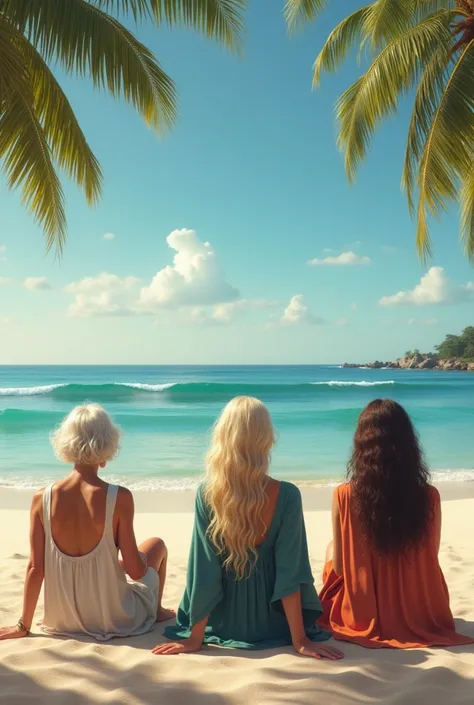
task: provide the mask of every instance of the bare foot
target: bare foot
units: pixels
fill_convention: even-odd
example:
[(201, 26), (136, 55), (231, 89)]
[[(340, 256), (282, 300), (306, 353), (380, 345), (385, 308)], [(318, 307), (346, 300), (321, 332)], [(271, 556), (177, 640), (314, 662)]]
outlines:
[(163, 607), (160, 607), (157, 612), (157, 615), (156, 622), (164, 622), (172, 619), (176, 617), (176, 611), (172, 609), (167, 609)]

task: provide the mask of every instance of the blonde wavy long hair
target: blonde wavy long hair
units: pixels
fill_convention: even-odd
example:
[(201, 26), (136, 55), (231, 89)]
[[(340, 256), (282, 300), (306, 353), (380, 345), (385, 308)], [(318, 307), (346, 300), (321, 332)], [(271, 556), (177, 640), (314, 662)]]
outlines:
[(207, 457), (207, 470), (204, 497), (211, 511), (211, 520), (208, 530), (208, 536), (220, 554), (225, 556), (224, 566), (235, 574), (237, 580), (247, 576), (257, 558), (256, 541), (267, 529), (261, 517), (266, 500), (265, 489), (270, 461), (271, 450), (275, 442), (275, 434), (269, 412), (262, 402), (252, 397), (236, 397), (226, 406), (214, 427), (211, 445)]

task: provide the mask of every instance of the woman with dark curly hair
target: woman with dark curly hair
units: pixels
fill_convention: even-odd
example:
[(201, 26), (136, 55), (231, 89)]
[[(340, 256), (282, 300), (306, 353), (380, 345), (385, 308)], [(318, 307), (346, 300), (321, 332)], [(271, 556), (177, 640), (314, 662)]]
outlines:
[(369, 404), (360, 416), (355, 434), (353, 452), (349, 463), (347, 482), (336, 488), (333, 499), (333, 542), (329, 545), (323, 578), (324, 584), (320, 597), (325, 611), (318, 624), (333, 631), (335, 638), (354, 642), (366, 647), (411, 648), (433, 646), (451, 646), (472, 643), (474, 639), (457, 634), (449, 604), (449, 594), (438, 560), (441, 529), (441, 505), (438, 491), (429, 484), (430, 477), (417, 436), (407, 412), (397, 402), (377, 399)]

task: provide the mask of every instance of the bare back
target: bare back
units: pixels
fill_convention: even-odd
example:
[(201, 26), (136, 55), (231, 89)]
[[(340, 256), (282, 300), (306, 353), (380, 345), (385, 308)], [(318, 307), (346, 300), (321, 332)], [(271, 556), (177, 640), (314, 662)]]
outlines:
[(108, 484), (97, 477), (90, 482), (86, 481), (80, 476), (76, 475), (67, 477), (54, 485), (52, 491), (51, 516), (51, 529), (53, 538), (60, 551), (70, 556), (76, 557), (85, 555), (93, 551), (100, 542), (104, 533)]

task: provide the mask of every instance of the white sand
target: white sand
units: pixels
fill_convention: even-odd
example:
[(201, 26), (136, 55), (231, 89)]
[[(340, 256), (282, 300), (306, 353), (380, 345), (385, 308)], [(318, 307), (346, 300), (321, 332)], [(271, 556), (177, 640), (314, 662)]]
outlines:
[[(72, 705), (92, 703), (143, 705), (277, 705), (285, 703), (297, 705), (356, 705), (379, 703), (391, 705), (474, 705), (474, 646), (406, 651), (370, 650), (340, 643), (347, 657), (341, 662), (316, 661), (297, 657), (290, 648), (274, 651), (248, 652), (208, 648), (197, 654), (163, 658), (152, 656), (149, 649), (162, 640), (162, 625), (157, 625), (155, 631), (142, 637), (99, 644), (88, 639), (78, 640), (45, 637), (38, 632), (31, 637), (15, 641), (0, 642), (0, 705), (18, 705), (40, 703)], [(472, 486), (442, 487), (444, 523), (441, 550), (441, 561), (451, 593), (453, 611), (459, 630), (474, 637), (474, 503)], [(170, 552), (168, 580), (165, 592), (165, 605), (177, 607), (184, 587), (187, 555), (192, 525), (192, 495), (187, 493), (148, 493), (137, 498), (136, 534), (139, 541), (155, 534), (164, 537)], [(28, 510), (30, 493), (0, 490), (0, 624), (14, 624), (21, 614), (23, 580), (28, 554)], [(313, 570), (319, 584), (326, 545), (330, 538), (329, 491), (304, 489), (307, 526)], [(41, 601), (36, 616), (41, 618)]]

